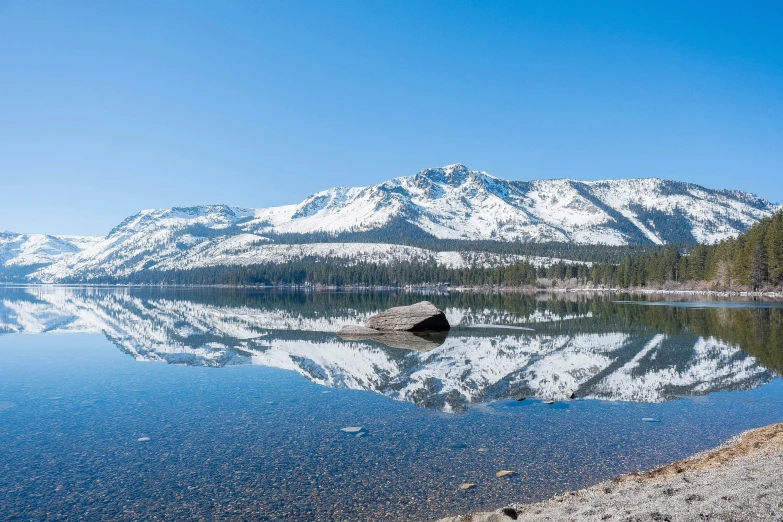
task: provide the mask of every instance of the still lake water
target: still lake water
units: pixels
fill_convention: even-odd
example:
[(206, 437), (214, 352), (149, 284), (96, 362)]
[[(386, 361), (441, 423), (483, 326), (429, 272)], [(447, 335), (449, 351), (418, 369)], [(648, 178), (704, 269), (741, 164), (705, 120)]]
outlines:
[[(38, 287), (0, 289), (0, 520), (304, 520), (429, 520), (474, 509), (494, 509), (510, 502), (539, 500), (569, 489), (580, 488), (621, 473), (653, 467), (711, 447), (744, 430), (783, 420), (783, 305), (772, 303), (639, 303), (622, 296), (592, 298), (465, 294), (423, 296), (399, 293), (309, 293), (205, 289), (85, 289)], [(454, 328), (446, 338), (399, 337), (376, 340), (343, 340), (334, 334), (343, 324), (361, 324), (374, 312), (427, 298), (445, 311)], [(340, 431), (346, 427), (362, 427), (360, 437)], [(495, 477), (499, 470), (514, 470), (515, 475)], [(473, 489), (459, 490), (461, 483), (474, 483)]]

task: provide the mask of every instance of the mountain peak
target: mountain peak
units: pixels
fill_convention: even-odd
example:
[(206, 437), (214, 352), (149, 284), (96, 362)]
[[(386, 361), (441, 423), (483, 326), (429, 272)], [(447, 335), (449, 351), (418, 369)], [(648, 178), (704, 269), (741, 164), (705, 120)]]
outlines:
[(471, 172), (468, 168), (460, 163), (454, 163), (456, 164), (447, 165), (440, 168), (447, 174), (451, 174), (456, 171), (459, 172)]
[(461, 164), (457, 163), (441, 167), (432, 167), (424, 170), (413, 176), (414, 179), (421, 180), (425, 180), (436, 183), (457, 186), (463, 184), (474, 172)]

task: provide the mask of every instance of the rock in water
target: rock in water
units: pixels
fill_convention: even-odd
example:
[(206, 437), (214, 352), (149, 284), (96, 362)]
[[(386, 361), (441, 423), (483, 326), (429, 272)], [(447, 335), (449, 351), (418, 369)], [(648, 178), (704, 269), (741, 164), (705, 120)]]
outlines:
[(500, 478), (503, 477), (510, 475), (514, 475), (515, 473), (514, 471), (510, 470), (502, 470), (496, 473), (496, 477)]
[(381, 333), (377, 330), (358, 325), (345, 325), (336, 333), (343, 337), (351, 337), (355, 336), (360, 337), (366, 337)]
[(450, 326), (444, 313), (427, 300), (410, 306), (394, 307), (372, 317), (367, 321), (366, 327), (376, 330), (419, 331), (448, 331)]
[(466, 490), (471, 489), (475, 487), (475, 484), (471, 483), (461, 483), (459, 487), (460, 490)]

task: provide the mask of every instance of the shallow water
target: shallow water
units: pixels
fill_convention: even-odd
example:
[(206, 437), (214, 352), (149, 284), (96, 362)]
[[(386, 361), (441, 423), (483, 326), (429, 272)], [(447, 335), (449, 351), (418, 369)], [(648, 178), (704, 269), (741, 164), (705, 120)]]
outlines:
[[(730, 308), (639, 306), (606, 298), (545, 299), (526, 296), (440, 295), (425, 296), (444, 310), (455, 327), (446, 338), (391, 347), (377, 341), (344, 341), (333, 333), (344, 324), (358, 324), (378, 310), (423, 299), (417, 295), (338, 293), (308, 294), (256, 291), (67, 289), (30, 287), (0, 289), (0, 372), (0, 514), (8, 520), (246, 519), (251, 520), (424, 520), (517, 501), (537, 500), (621, 473), (656, 466), (712, 446), (745, 429), (783, 421), (783, 383), (776, 377), (783, 367), (783, 310), (752, 303)], [(340, 431), (344, 427), (361, 427), (362, 437)], [(498, 478), (495, 472), (514, 469), (515, 475)], [(465, 482), (477, 484), (470, 490), (457, 489)], [(533, 330), (491, 327), (516, 326)]]

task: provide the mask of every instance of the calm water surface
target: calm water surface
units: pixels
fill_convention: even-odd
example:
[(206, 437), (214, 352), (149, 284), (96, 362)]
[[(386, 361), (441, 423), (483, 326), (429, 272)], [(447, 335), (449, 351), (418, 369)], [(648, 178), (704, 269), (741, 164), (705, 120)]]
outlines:
[[(423, 296), (387, 293), (292, 293), (263, 291), (26, 288), (0, 288), (0, 520), (303, 520), (427, 520), (480, 508), (494, 509), (512, 501), (534, 501), (629, 471), (649, 468), (708, 448), (743, 430), (783, 420), (783, 308), (769, 303), (637, 303), (621, 297), (550, 299), (529, 296), (435, 295), (426, 297), (445, 310), (454, 328), (446, 338), (399, 337), (348, 341), (334, 335), (343, 324), (359, 324), (376, 311), (421, 300)], [(517, 473), (500, 479), (494, 475), (505, 468)], [(360, 426), (359, 438), (340, 429)], [(458, 485), (468, 482), (476, 486), (463, 492)]]

